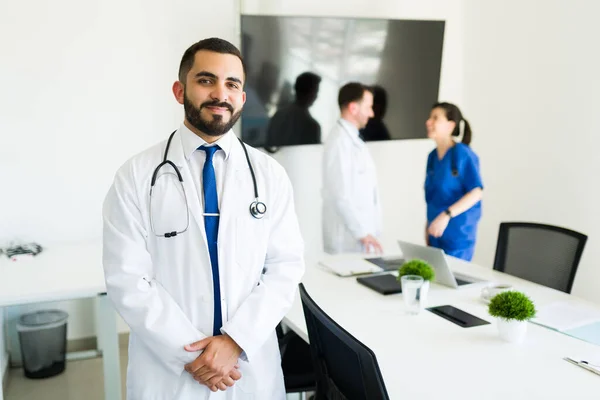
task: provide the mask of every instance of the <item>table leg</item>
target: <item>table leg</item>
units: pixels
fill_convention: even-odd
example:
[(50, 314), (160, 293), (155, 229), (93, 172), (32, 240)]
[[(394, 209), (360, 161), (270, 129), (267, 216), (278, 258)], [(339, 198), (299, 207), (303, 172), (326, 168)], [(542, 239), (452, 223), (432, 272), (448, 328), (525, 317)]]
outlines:
[(117, 327), (116, 313), (111, 303), (106, 294), (101, 294), (97, 297), (96, 320), (96, 328), (98, 340), (98, 347), (102, 350), (103, 360), (104, 383), (105, 395), (106, 400), (122, 400), (119, 346)]
[[(0, 400), (4, 400), (3, 390), (4, 392), (4, 374), (8, 374), (8, 368), (9, 366), (7, 362), (5, 365), (5, 361), (8, 360), (8, 353), (5, 352), (4, 346), (0, 346), (0, 355), (3, 355), (0, 358)], [(4, 328), (5, 321), (4, 312), (4, 308), (0, 306), (0, 317), (2, 320), (0, 324), (1, 327)], [(5, 329), (0, 329), (0, 335), (2, 335), (3, 339), (7, 339), (5, 335)], [(2, 372), (2, 367), (7, 368)], [(4, 340), (1, 342), (5, 344)]]

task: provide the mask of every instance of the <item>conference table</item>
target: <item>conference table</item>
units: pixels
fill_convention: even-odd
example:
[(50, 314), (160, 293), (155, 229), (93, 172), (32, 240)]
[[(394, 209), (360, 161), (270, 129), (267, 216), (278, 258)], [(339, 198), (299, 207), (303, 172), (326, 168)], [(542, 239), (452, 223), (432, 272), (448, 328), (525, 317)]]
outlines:
[[(0, 317), (4, 315), (1, 308), (21, 305), (88, 298), (96, 298), (96, 325), (98, 340), (98, 352), (103, 357), (103, 375), (106, 400), (118, 400), (122, 399), (118, 338), (115, 310), (105, 294), (106, 290), (102, 262), (102, 245), (100, 241), (47, 244), (41, 253), (29, 260), (10, 261), (4, 254), (0, 258)], [(0, 384), (0, 400), (4, 399)]]
[[(600, 398), (600, 377), (562, 360), (566, 356), (600, 360), (600, 347), (529, 322), (526, 342), (519, 345), (504, 342), (499, 338), (495, 324), (469, 328), (462, 328), (428, 311), (412, 317), (404, 312), (402, 295), (382, 295), (358, 283), (354, 277), (341, 278), (318, 267), (322, 254), (308, 256), (303, 282), (308, 292), (320, 307), (340, 325), (376, 353), (390, 399), (453, 399), (596, 399)], [(121, 400), (121, 384), (116, 314), (106, 296), (101, 253), (101, 241), (48, 244), (43, 252), (30, 261), (11, 262), (5, 257), (0, 257), (0, 308), (26, 304), (95, 297), (98, 305), (96, 319), (99, 349), (103, 357), (105, 399)], [(600, 308), (576, 297), (479, 266), (450, 258), (450, 265), (453, 270), (491, 282), (507, 283), (529, 295), (538, 307), (557, 301), (566, 301), (571, 304)], [(480, 298), (480, 292), (485, 283), (479, 283), (466, 288), (454, 289), (432, 283), (428, 296), (428, 306), (449, 304), (491, 322), (486, 305)], [(299, 296), (283, 322), (308, 342), (308, 337)]]
[[(600, 360), (600, 347), (557, 331), (529, 322), (526, 340), (521, 344), (508, 343), (500, 339), (495, 321), (487, 312), (487, 305), (480, 296), (481, 289), (490, 282), (509, 284), (528, 295), (538, 308), (557, 301), (583, 307), (590, 307), (600, 310), (599, 306), (565, 293), (451, 257), (447, 261), (451, 270), (486, 281), (456, 289), (432, 283), (427, 299), (427, 306), (451, 305), (492, 323), (465, 329), (425, 309), (417, 315), (408, 315), (404, 310), (402, 294), (382, 295), (358, 283), (355, 277), (340, 277), (319, 267), (320, 255), (308, 257), (303, 283), (309, 295), (332, 319), (374, 352), (377, 358), (390, 399), (600, 399), (600, 376), (566, 361), (564, 357)], [(282, 322), (307, 341), (308, 336), (301, 303), (297, 294), (295, 303)]]

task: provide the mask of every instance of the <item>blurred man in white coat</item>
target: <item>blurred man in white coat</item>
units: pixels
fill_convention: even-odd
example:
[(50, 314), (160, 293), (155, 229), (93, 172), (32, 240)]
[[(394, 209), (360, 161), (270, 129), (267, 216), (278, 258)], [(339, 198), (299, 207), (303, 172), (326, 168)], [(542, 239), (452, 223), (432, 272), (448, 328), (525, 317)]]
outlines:
[(339, 91), (338, 102), (341, 113), (341, 117), (326, 140), (323, 163), (323, 227), (324, 249), (327, 253), (367, 252), (383, 252), (378, 239), (382, 232), (381, 210), (374, 162), (365, 143), (359, 136), (359, 129), (364, 128), (373, 114), (373, 95), (370, 89), (360, 83), (352, 82), (343, 86)]
[(117, 310), (131, 329), (127, 375), (127, 398), (133, 400), (286, 399), (275, 328), (292, 305), (296, 289), (304, 270), (303, 245), (294, 208), (291, 184), (283, 168), (271, 158), (239, 141), (231, 129), (239, 117), (245, 100), (245, 69), (239, 50), (225, 39), (209, 38), (194, 44), (184, 53), (173, 92), (177, 101), (184, 106), (185, 118), (180, 127), (163, 142), (131, 158), (118, 171), (104, 203), (104, 245), (103, 254), (107, 291)]

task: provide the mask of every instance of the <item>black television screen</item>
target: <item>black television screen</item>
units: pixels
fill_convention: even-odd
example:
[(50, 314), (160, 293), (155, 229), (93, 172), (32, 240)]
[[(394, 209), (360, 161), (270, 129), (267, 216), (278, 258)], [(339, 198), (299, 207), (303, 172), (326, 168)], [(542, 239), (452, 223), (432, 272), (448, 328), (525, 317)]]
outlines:
[(246, 93), (247, 97), (241, 120), (243, 140), (254, 147), (264, 147), (322, 143), (339, 117), (337, 99), (339, 87), (350, 81), (358, 81), (374, 88), (374, 117), (361, 132), (365, 141), (426, 138), (425, 123), (431, 107), (438, 99), (445, 21), (271, 16), (241, 15), (242, 51), (247, 66)]

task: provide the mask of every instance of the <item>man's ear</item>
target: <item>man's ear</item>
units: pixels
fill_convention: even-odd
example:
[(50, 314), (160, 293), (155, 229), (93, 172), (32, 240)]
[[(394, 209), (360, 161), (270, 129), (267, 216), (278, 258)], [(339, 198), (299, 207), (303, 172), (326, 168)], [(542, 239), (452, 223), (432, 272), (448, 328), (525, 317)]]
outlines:
[(184, 104), (185, 90), (184, 84), (179, 81), (175, 81), (172, 88), (173, 92), (174, 95), (179, 104)]
[(352, 115), (356, 114), (357, 111), (359, 106), (357, 102), (350, 102), (348, 105), (348, 109)]

